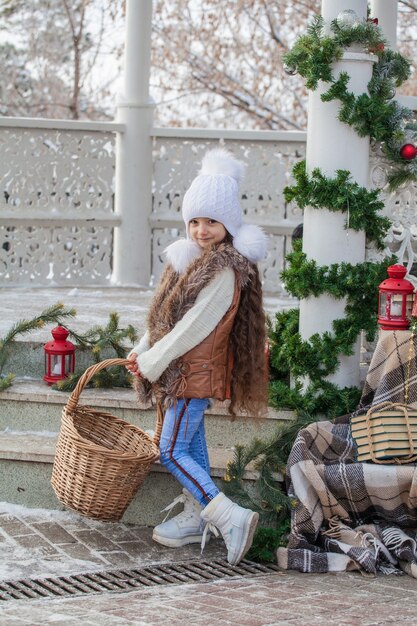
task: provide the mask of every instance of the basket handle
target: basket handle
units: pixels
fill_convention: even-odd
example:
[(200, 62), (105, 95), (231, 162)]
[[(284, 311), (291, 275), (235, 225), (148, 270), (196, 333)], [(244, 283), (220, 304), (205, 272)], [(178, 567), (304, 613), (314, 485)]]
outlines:
[[(115, 358), (102, 361), (89, 367), (86, 370), (80, 378), (75, 388), (71, 394), (67, 402), (68, 410), (72, 412), (76, 410), (81, 392), (90, 381), (96, 373), (107, 367), (118, 365), (121, 366), (125, 366), (132, 363), (130, 360), (122, 358)], [(157, 404), (155, 433), (152, 441), (158, 446), (159, 446), (161, 432), (163, 423), (164, 415), (163, 407), (161, 403)]]

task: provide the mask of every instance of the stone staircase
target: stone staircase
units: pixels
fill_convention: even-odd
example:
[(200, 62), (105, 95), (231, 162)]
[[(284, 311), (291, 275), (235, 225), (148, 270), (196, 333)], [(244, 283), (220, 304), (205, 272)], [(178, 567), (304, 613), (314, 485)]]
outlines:
[[(70, 394), (54, 391), (43, 382), (43, 344), (50, 339), (50, 327), (19, 339), (5, 369), (18, 375), (11, 388), (0, 393), (0, 500), (35, 508), (63, 509), (50, 486), (50, 480), (56, 440), (60, 425), (61, 412)], [(132, 323), (140, 332), (152, 292), (133, 289), (105, 289), (95, 290), (58, 288), (49, 290), (39, 289), (0, 289), (0, 338), (18, 319), (32, 317), (51, 304), (61, 301), (68, 307), (73, 306), (77, 309), (77, 316), (68, 326), (79, 332), (98, 324), (106, 324), (110, 312), (118, 311), (121, 325)], [(228, 462), (233, 456), (233, 445), (249, 443), (255, 437), (266, 439), (274, 433), (278, 425), (292, 418), (292, 412), (269, 410), (267, 417), (260, 419), (238, 416), (234, 423), (230, 421), (226, 408), (222, 403), (218, 403), (207, 412), (206, 429), (214, 481), (219, 481), (224, 474)], [(155, 463), (145, 483), (128, 508), (123, 519), (127, 522), (153, 525), (161, 520), (160, 512), (180, 491), (180, 486), (159, 463)], [(154, 407), (139, 408), (133, 391), (129, 389), (86, 389), (81, 394), (80, 403), (110, 413), (146, 430), (154, 428), (156, 416)], [(86, 354), (77, 354), (77, 365), (90, 365)], [(252, 482), (256, 477), (255, 469), (248, 467), (244, 479)], [(276, 311), (282, 303), (271, 299)], [(282, 304), (288, 307), (294, 304), (288, 300)]]

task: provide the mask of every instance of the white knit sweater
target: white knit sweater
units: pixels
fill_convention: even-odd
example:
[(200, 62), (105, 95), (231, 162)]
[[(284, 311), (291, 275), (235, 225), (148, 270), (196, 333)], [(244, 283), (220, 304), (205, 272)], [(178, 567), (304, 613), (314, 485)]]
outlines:
[(138, 344), (132, 350), (130, 354), (134, 352), (138, 354), (137, 362), (142, 375), (151, 382), (158, 380), (161, 375), (171, 362), (184, 354), (202, 342), (215, 328), (231, 306), (233, 298), (235, 283), (235, 277), (233, 269), (227, 268), (220, 272), (209, 284), (200, 291), (193, 306), (174, 327), (171, 331), (150, 348), (149, 343), (149, 335), (147, 331)]

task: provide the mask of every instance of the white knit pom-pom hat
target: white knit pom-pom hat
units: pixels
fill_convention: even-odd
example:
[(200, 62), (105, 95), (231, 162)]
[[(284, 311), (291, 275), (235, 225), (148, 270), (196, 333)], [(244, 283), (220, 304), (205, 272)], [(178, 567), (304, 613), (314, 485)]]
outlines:
[(226, 150), (219, 148), (207, 152), (202, 161), (202, 166), (198, 175), (194, 180), (184, 196), (182, 208), (182, 215), (187, 228), (190, 220), (196, 218), (211, 218), (222, 223), (230, 234), (234, 237), (242, 223), (242, 211), (240, 206), (238, 192), (240, 183), (243, 177), (245, 165), (236, 159)]
[(242, 218), (242, 211), (239, 200), (239, 184), (244, 176), (245, 164), (238, 160), (229, 152), (222, 148), (216, 148), (206, 153), (202, 161), (202, 166), (200, 171), (185, 194), (182, 207), (182, 213), (187, 233), (187, 240), (180, 240), (169, 246), (166, 250), (168, 260), (178, 272), (183, 272), (191, 260), (198, 256), (196, 244), (190, 240), (188, 226), (191, 219), (198, 218), (210, 218), (222, 223), (233, 238), (233, 246), (244, 256), (254, 263), (262, 260), (266, 257), (267, 241), (266, 235), (259, 226), (244, 224)]

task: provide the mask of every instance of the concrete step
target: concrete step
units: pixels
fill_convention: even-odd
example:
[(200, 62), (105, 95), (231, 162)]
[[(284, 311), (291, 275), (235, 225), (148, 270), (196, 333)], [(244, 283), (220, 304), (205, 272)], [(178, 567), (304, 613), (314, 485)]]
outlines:
[[(33, 508), (62, 510), (65, 508), (58, 500), (50, 484), (57, 434), (53, 433), (7, 431), (0, 433), (0, 500)], [(180, 485), (167, 471), (163, 466), (156, 462), (146, 480), (124, 514), (123, 521), (137, 524), (154, 525), (161, 521), (161, 510), (171, 502), (181, 491)], [(209, 448), (212, 478), (220, 485), (220, 479), (224, 476), (228, 461), (233, 458), (233, 450), (225, 447)], [(249, 484), (255, 480), (257, 473), (253, 467), (248, 467), (244, 478)], [(282, 476), (276, 474), (276, 480), (282, 480)]]
[[(50, 431), (55, 432), (59, 431), (62, 410), (70, 394), (64, 392), (54, 391), (41, 380), (16, 379), (11, 387), (0, 393), (0, 432), (8, 429), (14, 431)], [(207, 412), (205, 421), (207, 438), (210, 446), (233, 446), (237, 444), (246, 445), (256, 437), (266, 439), (274, 434), (279, 424), (293, 419), (293, 413), (289, 411), (269, 409), (268, 414), (265, 418), (252, 418), (240, 415), (232, 422), (229, 417), (225, 403), (216, 402)], [(133, 389), (114, 388), (110, 389), (84, 389), (80, 397), (80, 403), (114, 415), (145, 430), (154, 428), (156, 417), (155, 408), (148, 406), (139, 406)]]
[[(53, 391), (43, 383), (44, 355), (43, 345), (51, 339), (50, 326), (17, 338), (2, 374), (12, 372), (19, 377), (8, 390), (0, 393), (0, 499), (31, 507), (62, 509), (50, 485), (54, 445), (60, 425), (61, 413), (69, 394)], [(146, 314), (154, 291), (133, 288), (101, 287), (97, 289), (85, 288), (0, 288), (0, 338), (4, 337), (18, 319), (30, 319), (51, 305), (62, 301), (67, 308), (76, 308), (77, 316), (67, 321), (67, 325), (76, 332), (83, 333), (95, 325), (106, 326), (111, 312), (119, 313), (120, 328), (132, 324), (140, 336), (144, 333)], [(215, 481), (219, 481), (233, 452), (232, 447), (238, 443), (247, 444), (255, 437), (266, 438), (273, 434), (280, 423), (292, 419), (292, 412), (270, 410), (267, 417), (257, 420), (240, 415), (231, 423), (225, 406), (219, 402), (207, 412), (206, 425), (207, 438), (211, 453), (212, 473)], [(124, 521), (152, 525), (162, 521), (160, 511), (181, 491), (177, 481), (159, 465), (155, 464), (145, 483), (125, 513)], [(84, 404), (119, 417), (144, 429), (153, 429), (155, 422), (155, 410), (151, 407), (138, 407), (133, 390), (127, 389), (84, 389), (80, 401)], [(296, 301), (286, 298), (265, 298), (265, 307), (272, 318), (278, 310), (290, 308), (297, 305)], [(91, 356), (77, 349), (76, 365), (85, 368), (92, 364)], [(250, 484), (254, 477), (249, 471), (245, 479)], [(103, 353), (103, 358), (115, 355)]]
[[(78, 333), (83, 333), (95, 326), (106, 326), (111, 312), (119, 313), (120, 328), (126, 328), (130, 323), (141, 337), (145, 330), (147, 312), (154, 292), (150, 289), (112, 287), (88, 288), (66, 288), (62, 287), (42, 288), (13, 287), (15, 288), (0, 288), (0, 338), (4, 337), (18, 319), (31, 319), (49, 307), (61, 301), (67, 308), (75, 308), (77, 313), (75, 318), (69, 318), (66, 323), (72, 329)], [(21, 377), (42, 377), (44, 368), (44, 356), (43, 345), (52, 338), (51, 333), (52, 326), (46, 326), (21, 336), (17, 336), (3, 373), (13, 373)], [(276, 312), (297, 306), (297, 301), (288, 297), (276, 297), (271, 296), (263, 298), (266, 312), (273, 318)], [(91, 354), (76, 349), (76, 366), (85, 368), (92, 364)], [(113, 353), (103, 353), (103, 358), (115, 356)]]

